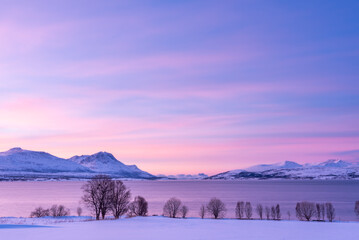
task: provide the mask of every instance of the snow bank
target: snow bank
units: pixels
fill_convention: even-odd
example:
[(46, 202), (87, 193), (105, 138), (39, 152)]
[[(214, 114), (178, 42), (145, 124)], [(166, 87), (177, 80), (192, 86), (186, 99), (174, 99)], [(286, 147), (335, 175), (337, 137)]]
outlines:
[(83, 216), (79, 217), (75, 216), (65, 216), (63, 217), (50, 217), (34, 218), (14, 217), (0, 217), (0, 224), (14, 224), (18, 225), (22, 224), (27, 225), (47, 225), (61, 223), (74, 222), (78, 222), (89, 221), (94, 220), (94, 218), (89, 216)]
[(349, 222), (336, 222), (332, 223), (324, 222), (275, 221), (244, 220), (226, 219), (222, 220), (204, 219), (172, 219), (161, 217), (138, 217), (128, 219), (97, 221), (73, 222), (52, 224), (48, 225), (54, 227), (42, 228), (20, 228), (14, 229), (0, 228), (0, 239), (15, 240), (25, 239), (28, 240), (46, 240), (50, 239), (55, 240), (78, 240), (82, 239), (91, 240), (108, 240), (129, 239), (133, 240), (144, 239), (169, 240), (167, 239), (179, 240), (204, 239), (208, 240), (213, 239), (221, 239), (232, 240), (244, 239), (248, 240), (261, 239), (273, 239), (308, 240), (313, 239), (317, 240), (322, 239), (330, 240), (349, 239), (359, 239), (359, 223)]

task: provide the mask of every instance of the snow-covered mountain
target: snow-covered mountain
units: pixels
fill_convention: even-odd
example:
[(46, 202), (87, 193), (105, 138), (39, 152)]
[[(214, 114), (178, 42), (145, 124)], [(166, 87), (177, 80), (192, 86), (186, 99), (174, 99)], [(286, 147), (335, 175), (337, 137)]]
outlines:
[(336, 160), (333, 159), (326, 161), (315, 166), (322, 167), (337, 167), (335, 168), (341, 167), (343, 168), (353, 166), (354, 164), (347, 162), (346, 162), (342, 160)]
[(99, 173), (106, 173), (114, 175), (118, 175), (122, 177), (135, 178), (153, 178), (154, 176), (148, 173), (141, 170), (135, 165), (126, 165), (116, 159), (111, 153), (104, 152), (100, 152), (92, 155), (75, 156), (69, 159), (69, 160), (79, 164), (89, 169), (94, 172)]
[(65, 159), (59, 158), (48, 153), (44, 152), (40, 152), (34, 151), (24, 150), (20, 148), (13, 148), (5, 152), (0, 152), (0, 172), (11, 171), (37, 172), (57, 173), (58, 172), (88, 172), (89, 169), (73, 162)]
[(243, 170), (254, 172), (263, 171), (273, 169), (288, 169), (299, 168), (303, 166), (295, 162), (289, 161), (285, 161), (285, 162), (273, 164), (266, 164), (256, 165), (245, 169)]
[(241, 169), (224, 172), (207, 178), (208, 179), (359, 179), (359, 164), (346, 162), (342, 160), (329, 160), (322, 163), (316, 164), (307, 164), (303, 165), (293, 162), (287, 161), (283, 163), (258, 165), (244, 169)]
[(141, 170), (134, 165), (126, 165), (117, 160), (111, 153), (101, 152), (91, 155), (75, 156), (69, 159), (65, 159), (57, 157), (45, 152), (41, 152), (26, 150), (19, 148), (13, 148), (5, 152), (0, 152), (0, 180), (16, 180), (39, 179), (84, 179), (89, 178), (97, 174), (106, 174), (116, 178), (134, 178), (153, 179), (157, 177)]

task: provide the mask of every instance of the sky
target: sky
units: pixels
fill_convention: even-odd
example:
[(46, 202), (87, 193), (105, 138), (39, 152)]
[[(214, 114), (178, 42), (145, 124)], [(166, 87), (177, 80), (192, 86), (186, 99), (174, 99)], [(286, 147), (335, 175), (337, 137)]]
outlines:
[(203, 173), (212, 174), (262, 163), (273, 163), (287, 160), (302, 163), (314, 163), (334, 159), (359, 162), (359, 1), (275, 1), (271, 0), (213, 1), (67, 1), (16, 1), (0, 0), (0, 152), (15, 147), (45, 151), (60, 157), (68, 158), (72, 156), (107, 151), (126, 164), (134, 164), (154, 174)]

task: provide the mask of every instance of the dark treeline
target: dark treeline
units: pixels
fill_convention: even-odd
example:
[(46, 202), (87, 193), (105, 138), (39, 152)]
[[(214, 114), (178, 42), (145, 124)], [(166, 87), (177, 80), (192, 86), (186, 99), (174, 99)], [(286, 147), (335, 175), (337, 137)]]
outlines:
[[(97, 175), (82, 186), (83, 194), (81, 202), (95, 216), (96, 220), (103, 219), (110, 214), (116, 219), (126, 214), (128, 217), (143, 216), (147, 216), (148, 212), (148, 203), (144, 197), (140, 196), (136, 196), (132, 202), (130, 201), (131, 197), (131, 192), (121, 180), (114, 180), (105, 175)], [(282, 216), (280, 204), (265, 206), (259, 203), (253, 207), (251, 202), (238, 201), (235, 206), (235, 215), (237, 219), (281, 220)], [(331, 223), (336, 217), (335, 209), (332, 203), (316, 203), (304, 201), (297, 203), (295, 209), (296, 217), (302, 221), (325, 221), (326, 219)], [(219, 198), (211, 198), (207, 204), (202, 204), (199, 209), (199, 217), (203, 219), (207, 216), (216, 219), (224, 218), (227, 211), (226, 205)], [(164, 203), (162, 215), (172, 218), (178, 218), (176, 217), (186, 218), (190, 209), (177, 198), (173, 197)], [(30, 215), (30, 217), (43, 217), (48, 216), (57, 217), (61, 217), (70, 215), (70, 210), (62, 205), (53, 205), (51, 208), (45, 209), (41, 207), (36, 208)], [(359, 201), (355, 201), (354, 213), (359, 217)], [(78, 216), (82, 216), (82, 208), (78, 207), (76, 211)], [(288, 210), (286, 218), (290, 220), (291, 214)]]

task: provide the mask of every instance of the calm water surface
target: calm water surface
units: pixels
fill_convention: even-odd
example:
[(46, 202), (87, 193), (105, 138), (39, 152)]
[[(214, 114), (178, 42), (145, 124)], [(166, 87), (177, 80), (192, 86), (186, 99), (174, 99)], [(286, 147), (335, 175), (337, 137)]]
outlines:
[[(200, 205), (207, 202), (212, 197), (217, 197), (226, 203), (227, 209), (226, 217), (234, 217), (234, 208), (237, 201), (251, 201), (254, 207), (258, 202), (266, 206), (270, 206), (277, 203), (280, 204), (282, 212), (282, 218), (287, 219), (288, 217), (287, 212), (290, 211), (291, 219), (295, 219), (295, 213), (294, 209), (297, 201), (332, 202), (336, 210), (336, 220), (359, 220), (354, 213), (354, 202), (359, 199), (359, 181), (125, 181), (125, 183), (131, 190), (132, 196), (141, 195), (145, 197), (149, 203), (149, 210), (150, 214), (162, 214), (162, 208), (165, 201), (174, 196), (180, 198), (190, 209), (189, 215), (198, 217)], [(38, 206), (49, 207), (53, 204), (63, 204), (70, 209), (75, 216), (77, 206), (81, 206), (80, 201), (82, 194), (81, 187), (85, 182), (0, 182), (0, 216), (28, 216), (33, 209)], [(90, 213), (84, 211), (85, 215)]]

